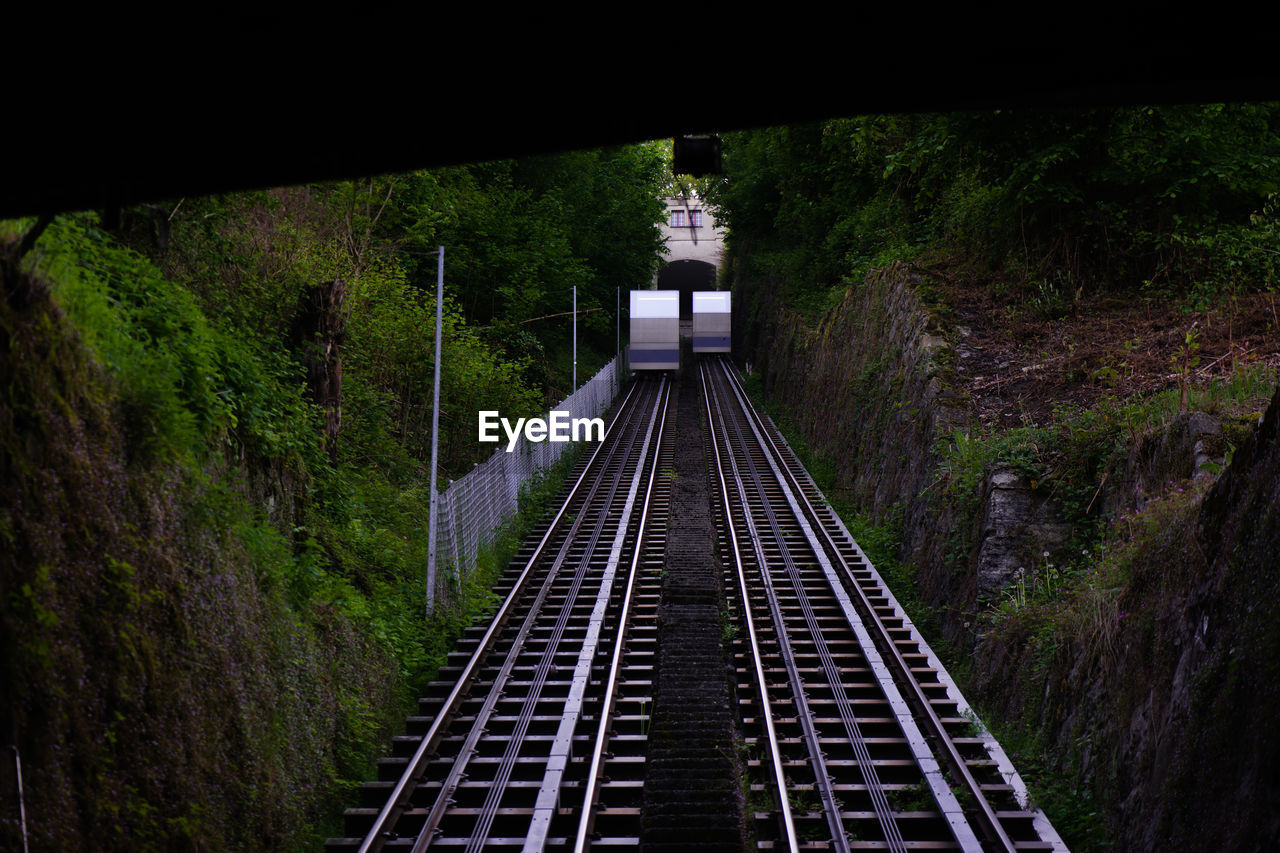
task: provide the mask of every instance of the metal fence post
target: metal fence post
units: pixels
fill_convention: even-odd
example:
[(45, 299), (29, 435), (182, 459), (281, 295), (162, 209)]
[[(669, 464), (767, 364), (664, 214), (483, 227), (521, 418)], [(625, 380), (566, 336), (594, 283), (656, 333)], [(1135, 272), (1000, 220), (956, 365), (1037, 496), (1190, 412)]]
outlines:
[[(564, 443), (544, 441), (533, 446), (521, 435), (509, 454), (504, 449), (496, 450), (487, 462), (477, 464), (467, 475), (453, 482), (444, 492), (437, 494), (435, 488), (435, 463), (436, 445), (433, 439), (433, 453), (428, 562), (428, 613), (435, 602), (436, 569), (441, 548), (452, 553), (454, 568), (459, 582), (473, 570), (479, 548), (491, 543), (493, 531), (513, 517), (519, 508), (519, 494), (522, 487), (538, 474), (548, 469), (561, 458), (566, 447)], [(581, 388), (568, 395), (555, 409), (569, 411), (571, 418), (591, 418), (600, 416), (619, 392), (617, 359), (603, 368)], [(438, 291), (442, 295), (442, 263)], [(438, 423), (433, 423), (433, 436), (437, 433)]]

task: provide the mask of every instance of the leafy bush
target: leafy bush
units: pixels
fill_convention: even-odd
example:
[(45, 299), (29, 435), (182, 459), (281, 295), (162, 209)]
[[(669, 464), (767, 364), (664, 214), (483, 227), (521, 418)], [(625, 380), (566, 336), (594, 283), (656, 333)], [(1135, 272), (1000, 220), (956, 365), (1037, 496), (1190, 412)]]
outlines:
[[(917, 258), (923, 250), (959, 253), (1040, 283), (1042, 314), (1059, 315), (1078, 290), (1155, 287), (1181, 294), (1198, 282), (1209, 283), (1217, 295), (1232, 287), (1273, 288), (1276, 280), (1276, 195), (1280, 185), (1280, 105), (1237, 103), (859, 117), (806, 126), (745, 131), (725, 137), (725, 178), (709, 188), (710, 197), (730, 230), (730, 248), (787, 260), (770, 268), (793, 294), (826, 289), (845, 279), (860, 283), (868, 268), (889, 258)], [(1061, 287), (1056, 275), (1069, 275), (1072, 284)]]

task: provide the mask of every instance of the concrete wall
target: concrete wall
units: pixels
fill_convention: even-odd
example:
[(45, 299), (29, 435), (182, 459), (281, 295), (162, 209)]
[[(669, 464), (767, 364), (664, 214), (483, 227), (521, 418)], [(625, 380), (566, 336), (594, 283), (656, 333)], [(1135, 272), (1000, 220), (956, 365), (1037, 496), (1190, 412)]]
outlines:
[[(719, 269), (721, 265), (723, 249), (723, 230), (716, 224), (714, 216), (701, 199), (695, 195), (687, 198), (671, 197), (666, 198), (667, 215), (661, 228), (669, 254), (664, 257), (668, 263), (683, 260), (696, 260), (711, 264)], [(677, 212), (681, 214), (683, 225), (679, 227), (672, 227), (672, 215)], [(700, 213), (701, 225), (696, 227), (689, 225), (695, 212)]]

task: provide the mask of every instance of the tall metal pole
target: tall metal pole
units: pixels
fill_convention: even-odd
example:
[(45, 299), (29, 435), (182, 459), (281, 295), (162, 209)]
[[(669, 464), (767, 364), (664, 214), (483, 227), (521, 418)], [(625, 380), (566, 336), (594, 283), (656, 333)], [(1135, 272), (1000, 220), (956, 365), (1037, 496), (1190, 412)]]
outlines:
[(570, 394), (577, 390), (576, 375), (577, 356), (576, 347), (576, 286), (573, 286), (573, 351), (572, 384)]
[(615, 360), (620, 354), (620, 285), (616, 289), (616, 304), (615, 311), (616, 331), (615, 354)]
[(13, 754), (15, 769), (20, 819), (20, 827), (22, 838), (22, 847), (23, 853), (28, 853), (29, 849), (28, 842), (22, 772), (19, 750), (17, 745), (10, 745), (10, 749)]
[(429, 615), (434, 606), (437, 563), (437, 551), (436, 546), (438, 498), (437, 489), (437, 470), (440, 386), (442, 351), (442, 321), (444, 246), (438, 248), (437, 296), (432, 421), (432, 436), (429, 503), (428, 548), (426, 590), (426, 611)]

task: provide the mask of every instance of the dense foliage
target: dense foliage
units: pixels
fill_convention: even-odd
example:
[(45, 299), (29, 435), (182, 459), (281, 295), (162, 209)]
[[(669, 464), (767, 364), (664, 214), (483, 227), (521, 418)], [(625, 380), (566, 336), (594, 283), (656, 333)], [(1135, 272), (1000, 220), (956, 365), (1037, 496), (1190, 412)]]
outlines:
[(1033, 295), (1069, 303), (1099, 290), (1153, 288), (1209, 299), (1230, 288), (1274, 288), (1280, 257), (1274, 250), (1280, 211), (1280, 104), (1219, 104), (862, 117), (734, 133), (725, 141), (725, 178), (710, 189), (736, 250), (750, 250), (754, 264), (781, 275), (802, 298), (843, 282), (858, 281), (869, 267), (930, 252), (959, 252)]
[(662, 243), (656, 225), (664, 213), (659, 191), (665, 167), (664, 150), (656, 144), (579, 152), (439, 170), (394, 178), (370, 188), (376, 197), (388, 192), (393, 203), (375, 230), (385, 249), (401, 258), (408, 281), (422, 288), (434, 285), (436, 270), (433, 253), (438, 243), (446, 245), (446, 279), (467, 323), (481, 330), (484, 342), (525, 363), (528, 380), (552, 403), (568, 394), (571, 288), (577, 286), (580, 349), (587, 351), (586, 374), (613, 356), (616, 291), (648, 285)]
[[(641, 146), (322, 185), (180, 200), (125, 212), (123, 229), (109, 234), (91, 213), (56, 218), (19, 266), (5, 259), (0, 314), (0, 473), (0, 553), (1, 725), (35, 774), (26, 778), (27, 814), (35, 846), (170, 849), (312, 846), (347, 799), (346, 788), (373, 775), (371, 762), (457, 634), (488, 600), (487, 586), (514, 546), (511, 529), (427, 621), (423, 614), (437, 244), (446, 245), (441, 474), (456, 477), (493, 450), (474, 441), (477, 408), (529, 416), (568, 391), (569, 286), (595, 323), (579, 331), (581, 377), (613, 356), (613, 290), (647, 283), (657, 259), (661, 149)], [(9, 812), (0, 817), (0, 847), (21, 843)], [(0, 237), (10, 245), (31, 222), (0, 224)], [(340, 407), (317, 395), (318, 371)]]
[(347, 331), (343, 355), (350, 416), (363, 417), (381, 407), (403, 443), (420, 450), (428, 441), (437, 245), (444, 245), (448, 335), (442, 409), (442, 472), (456, 476), (492, 449), (475, 443), (475, 410), (483, 407), (525, 417), (569, 394), (572, 287), (578, 287), (580, 377), (588, 376), (614, 356), (615, 292), (647, 284), (657, 261), (663, 208), (659, 192), (665, 163), (661, 146), (641, 145), (380, 177), (349, 183), (182, 201), (172, 208), (170, 245), (156, 257), (174, 276), (191, 282), (206, 311), (274, 349), (286, 344), (301, 293), (310, 285), (337, 277), (347, 284)]
[[(1221, 602), (1239, 588), (1266, 599), (1275, 576), (1253, 576), (1253, 565), (1274, 565), (1273, 548), (1259, 545), (1268, 511), (1241, 508), (1238, 529), (1199, 508), (1207, 483), (1218, 475), (1262, 506), (1275, 490), (1274, 471), (1251, 470), (1240, 454), (1276, 385), (1276, 292), (1280, 274), (1280, 104), (1222, 104), (862, 117), (742, 132), (725, 138), (726, 175), (707, 190), (728, 227), (740, 334), (769, 394), (788, 403), (802, 438), (834, 473), (831, 488), (858, 535), (885, 546), (891, 585), (923, 625), (953, 640), (946, 661), (984, 713), (1072, 850), (1274, 847), (1273, 808), (1240, 798), (1246, 789), (1274, 799), (1274, 785), (1237, 782), (1267, 750), (1247, 721), (1268, 733), (1275, 673), (1245, 681), (1240, 656), (1274, 646), (1253, 609)], [(994, 497), (994, 471), (1010, 475), (1028, 501), (1020, 509)], [(1205, 801), (1206, 766), (1235, 785)], [(1205, 802), (1232, 819), (1209, 830), (1199, 818)], [(993, 571), (1003, 547), (1016, 558), (1008, 575)]]

